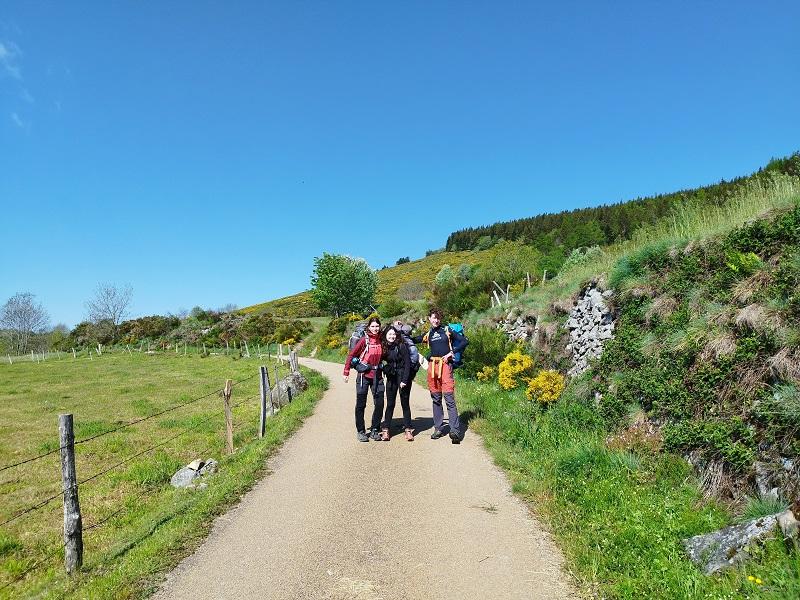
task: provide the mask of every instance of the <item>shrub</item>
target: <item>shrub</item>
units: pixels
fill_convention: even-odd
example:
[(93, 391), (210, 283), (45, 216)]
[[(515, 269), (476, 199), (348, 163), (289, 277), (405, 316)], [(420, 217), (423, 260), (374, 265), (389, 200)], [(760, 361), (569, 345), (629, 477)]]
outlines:
[(726, 258), (726, 265), (737, 277), (745, 277), (756, 271), (762, 265), (760, 258), (752, 252), (748, 252), (744, 253), (739, 251), (734, 250), (727, 253)]
[(500, 364), (498, 368), (498, 381), (500, 385), (504, 390), (508, 390), (516, 388), (519, 384), (519, 380), (524, 379), (524, 375), (530, 372), (533, 365), (533, 360), (531, 356), (523, 353), (521, 350), (517, 349), (509, 353)]
[(405, 312), (408, 307), (407, 303), (394, 296), (387, 298), (379, 307), (378, 312), (381, 318), (385, 319), (399, 315)]
[(528, 383), (526, 395), (530, 401), (536, 400), (541, 404), (545, 405), (555, 401), (559, 398), (565, 387), (565, 377), (557, 371), (547, 369), (541, 371), (532, 379)]
[(464, 354), (464, 365), (461, 371), (467, 377), (475, 377), (487, 367), (495, 369), (509, 352), (513, 349), (513, 345), (505, 333), (498, 329), (484, 326), (477, 326), (468, 333), (469, 343)]
[(495, 367), (486, 365), (481, 370), (476, 373), (476, 378), (480, 381), (487, 381), (491, 380), (495, 377), (497, 369)]

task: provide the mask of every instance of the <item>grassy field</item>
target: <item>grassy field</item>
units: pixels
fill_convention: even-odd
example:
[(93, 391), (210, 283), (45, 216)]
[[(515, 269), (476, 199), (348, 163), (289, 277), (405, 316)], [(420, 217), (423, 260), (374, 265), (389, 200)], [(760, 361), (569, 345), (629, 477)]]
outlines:
[[(0, 522), (7, 522), (26, 508), (54, 495), (59, 496), (44, 506), (0, 526), (0, 597), (31, 596), (138, 597), (148, 592), (156, 575), (172, 566), (204, 537), (213, 519), (252, 485), (264, 468), (264, 460), (308, 415), (327, 384), (322, 377), (307, 371), (311, 389), (268, 421), (266, 437), (256, 440), (259, 409), (257, 376), (259, 361), (222, 356), (185, 356), (168, 353), (152, 355), (105, 352), (101, 357), (53, 360), (0, 365), (0, 467), (56, 450), (45, 458), (0, 471)], [(84, 570), (72, 580), (63, 575), (62, 525), (57, 420), (59, 413), (74, 413), (76, 441), (76, 455), (78, 479), (82, 480), (124, 463), (80, 486), (85, 551)], [(221, 460), (220, 472), (210, 478), (208, 488), (201, 491), (174, 490), (167, 482), (176, 470), (197, 457)], [(237, 382), (233, 389), (235, 454), (224, 457), (224, 418), (220, 391), (227, 378)], [(32, 567), (36, 567), (17, 583), (9, 584)], [(142, 422), (113, 431), (141, 418)]]

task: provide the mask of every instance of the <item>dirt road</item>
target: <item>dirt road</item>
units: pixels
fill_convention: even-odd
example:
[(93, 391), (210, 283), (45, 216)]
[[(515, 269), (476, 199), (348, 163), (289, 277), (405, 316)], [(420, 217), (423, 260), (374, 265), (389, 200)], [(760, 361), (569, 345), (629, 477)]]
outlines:
[[(431, 441), (432, 421), (428, 391), (415, 385), (412, 394), (412, 410), (418, 437), (407, 443), (399, 433), (388, 442), (357, 443), (353, 423), (354, 383), (343, 384), (340, 365), (307, 359), (301, 362), (327, 375), (332, 383), (313, 415), (270, 463), (271, 473), (244, 497), (240, 505), (218, 519), (208, 540), (171, 573), (155, 597), (182, 599), (218, 598), (437, 599), (575, 598), (566, 576), (560, 570), (560, 553), (520, 501), (513, 496), (503, 473), (493, 465), (478, 435), (468, 431), (461, 445), (453, 445), (447, 437)], [(395, 424), (401, 415), (398, 401)], [(371, 402), (367, 408), (367, 424), (371, 413)]]

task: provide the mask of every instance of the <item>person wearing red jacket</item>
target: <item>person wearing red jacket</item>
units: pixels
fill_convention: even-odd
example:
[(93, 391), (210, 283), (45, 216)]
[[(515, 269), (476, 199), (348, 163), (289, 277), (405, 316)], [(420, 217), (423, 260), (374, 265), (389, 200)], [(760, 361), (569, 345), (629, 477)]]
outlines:
[[(357, 439), (362, 442), (367, 442), (371, 438), (377, 441), (381, 439), (380, 430), (384, 404), (384, 386), (383, 375), (380, 368), (383, 350), (380, 337), (381, 324), (377, 316), (369, 319), (365, 335), (359, 339), (350, 351), (344, 365), (343, 376), (344, 382), (348, 383), (351, 366), (357, 370), (356, 385), (355, 421), (357, 432)], [(371, 422), (371, 430), (369, 436), (366, 431), (364, 416), (366, 406), (367, 394), (371, 388), (374, 406)]]

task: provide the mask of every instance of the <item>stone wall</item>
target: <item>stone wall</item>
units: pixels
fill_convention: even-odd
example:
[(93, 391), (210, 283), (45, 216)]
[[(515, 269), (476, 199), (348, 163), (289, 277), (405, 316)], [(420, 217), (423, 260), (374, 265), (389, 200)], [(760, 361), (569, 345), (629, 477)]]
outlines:
[(590, 284), (581, 295), (570, 313), (564, 328), (569, 330), (570, 341), (566, 349), (572, 354), (573, 366), (567, 373), (571, 376), (579, 375), (588, 369), (590, 361), (599, 357), (602, 353), (603, 345), (605, 341), (614, 337), (614, 328), (615, 324), (613, 310), (608, 306), (607, 301), (613, 294), (612, 290), (601, 292), (594, 284)]

